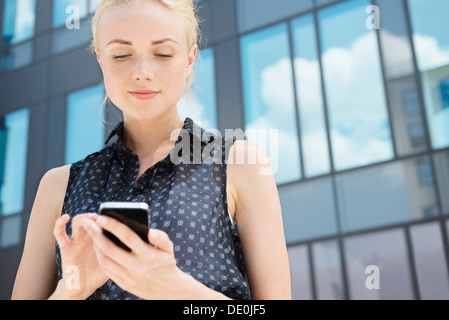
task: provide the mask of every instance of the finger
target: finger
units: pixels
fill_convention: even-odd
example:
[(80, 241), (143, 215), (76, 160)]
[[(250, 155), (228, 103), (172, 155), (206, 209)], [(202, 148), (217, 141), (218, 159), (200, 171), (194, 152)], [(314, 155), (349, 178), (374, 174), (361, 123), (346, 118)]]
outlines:
[[(124, 266), (128, 268), (133, 265), (132, 256), (126, 250), (121, 248), (118, 246), (103, 234), (103, 230), (97, 224), (86, 218), (87, 219), (83, 219), (83, 223), (84, 227), (88, 234), (92, 239), (96, 248), (101, 251), (102, 255), (106, 256), (117, 263)], [(101, 255), (97, 255), (98, 258)]]
[(137, 254), (141, 254), (146, 252), (149, 246), (130, 228), (124, 224), (112, 218), (103, 216), (99, 216), (96, 222), (100, 227), (110, 232), (117, 237), (120, 241)]
[(173, 254), (174, 250), (174, 246), (168, 235), (164, 232), (160, 230), (155, 229), (151, 229), (148, 236), (150, 243), (157, 247), (159, 249), (168, 253)]
[(104, 274), (114, 281), (116, 284), (120, 286), (119, 282), (120, 283), (124, 283), (123, 279), (125, 279), (127, 270), (121, 265), (103, 253), (100, 247), (94, 244), (94, 250), (96, 254), (99, 265)]
[(93, 213), (85, 213), (87, 214), (82, 214), (75, 216), (72, 220), (72, 240), (78, 239), (82, 239), (86, 234), (86, 231), (83, 224), (83, 219), (87, 218), (95, 222), (97, 214)]
[(70, 240), (67, 234), (66, 229), (66, 225), (70, 219), (70, 217), (68, 214), (64, 214), (56, 220), (54, 228), (53, 233), (58, 244), (61, 248), (65, 246), (69, 243)]

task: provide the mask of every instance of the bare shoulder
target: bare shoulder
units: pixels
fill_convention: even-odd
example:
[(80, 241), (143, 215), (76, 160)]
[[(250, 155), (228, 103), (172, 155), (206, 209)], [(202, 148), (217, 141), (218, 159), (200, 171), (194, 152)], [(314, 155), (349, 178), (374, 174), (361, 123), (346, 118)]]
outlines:
[(266, 199), (272, 199), (277, 197), (277, 189), (269, 157), (263, 148), (252, 142), (244, 140), (237, 140), (230, 149), (227, 166), (227, 177), (229, 193), (228, 199), (230, 199), (231, 207), (235, 211), (230, 213), (237, 221), (241, 213), (246, 209), (254, 207), (254, 203), (261, 202), (263, 196)]
[(45, 207), (49, 208), (52, 213), (54, 213), (57, 219), (58, 213), (58, 209), (62, 209), (63, 202), (70, 174), (71, 165), (64, 165), (66, 166), (57, 167), (50, 170), (45, 173), (41, 179), (35, 201), (35, 206), (38, 206), (44, 202), (47, 203)]
[(232, 176), (234, 173), (234, 180), (241, 180), (249, 182), (260, 179), (264, 180), (264, 177), (273, 177), (270, 160), (265, 150), (254, 143), (246, 140), (237, 140), (229, 150), (228, 165), (228, 171), (230, 171)]
[(50, 186), (57, 185), (63, 183), (67, 183), (70, 173), (70, 171), (71, 165), (67, 165), (59, 167), (58, 167), (48, 170), (43, 176), (41, 180), (41, 184), (43, 181), (45, 184), (49, 184)]

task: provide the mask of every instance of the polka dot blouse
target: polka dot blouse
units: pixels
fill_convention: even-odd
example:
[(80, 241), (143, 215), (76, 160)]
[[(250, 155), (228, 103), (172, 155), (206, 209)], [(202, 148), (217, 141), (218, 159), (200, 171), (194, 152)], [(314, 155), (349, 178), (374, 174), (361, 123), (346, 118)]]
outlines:
[[(237, 228), (231, 220), (227, 206), (226, 189), (226, 156), (235, 139), (230, 141), (212, 134), (199, 127), (192, 119), (186, 118), (184, 125), (173, 148), (167, 156), (150, 168), (136, 181), (139, 168), (138, 156), (122, 144), (123, 121), (113, 130), (106, 143), (116, 135), (116, 142), (72, 165), (62, 211), (73, 217), (81, 213), (97, 212), (101, 203), (107, 201), (120, 201), (147, 202), (150, 207), (151, 228), (160, 229), (167, 233), (174, 244), (176, 262), (180, 269), (208, 287), (234, 299), (249, 299), (250, 295)], [(108, 280), (103, 286), (97, 289), (89, 299), (140, 299), (121, 289), (112, 280)], [(56, 245), (58, 276), (62, 278), (61, 258), (58, 245)], [(67, 226), (67, 234), (71, 236), (71, 219)]]

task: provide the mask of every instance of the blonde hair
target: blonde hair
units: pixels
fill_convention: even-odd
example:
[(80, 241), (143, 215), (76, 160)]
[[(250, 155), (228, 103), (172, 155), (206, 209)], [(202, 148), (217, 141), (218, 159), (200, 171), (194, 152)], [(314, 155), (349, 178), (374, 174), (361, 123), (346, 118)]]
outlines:
[[(193, 1), (194, 0), (102, 0), (98, 6), (95, 13), (91, 19), (92, 35), (92, 40), (89, 47), (91, 52), (100, 51), (99, 32), (102, 18), (108, 12), (113, 9), (132, 5), (148, 3), (149, 1), (157, 3), (166, 8), (185, 21), (185, 29), (187, 33), (187, 39), (188, 53), (198, 41), (200, 37), (199, 24), (199, 20), (197, 16), (197, 9)], [(190, 88), (192, 84), (194, 76), (193, 70), (186, 85), (186, 92), (190, 95)], [(106, 93), (102, 107), (106, 105), (108, 98)]]

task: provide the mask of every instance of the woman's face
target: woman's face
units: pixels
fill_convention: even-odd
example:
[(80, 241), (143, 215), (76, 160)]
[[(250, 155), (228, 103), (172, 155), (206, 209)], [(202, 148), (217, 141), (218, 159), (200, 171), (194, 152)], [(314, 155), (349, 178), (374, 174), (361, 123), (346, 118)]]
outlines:
[(149, 2), (142, 5), (135, 5), (111, 10), (102, 18), (99, 30), (100, 50), (97, 55), (103, 74), (106, 92), (113, 103), (124, 112), (124, 118), (133, 118), (137, 120), (150, 120), (160, 117), (169, 110), (173, 111), (184, 92), (187, 79), (191, 74), (197, 51), (196, 45), (188, 50), (187, 37), (183, 20), (162, 6), (154, 2)]

